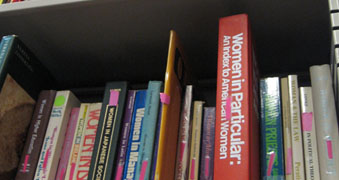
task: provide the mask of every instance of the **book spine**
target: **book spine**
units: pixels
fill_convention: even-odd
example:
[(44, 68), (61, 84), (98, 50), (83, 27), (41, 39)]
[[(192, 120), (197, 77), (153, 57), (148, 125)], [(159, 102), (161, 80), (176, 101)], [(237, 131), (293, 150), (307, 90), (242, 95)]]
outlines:
[(215, 122), (215, 107), (205, 107), (204, 110), (203, 128), (202, 137), (201, 159), (200, 162), (200, 180), (213, 180), (213, 171), (214, 167), (213, 164), (214, 150)]
[(69, 91), (58, 91), (55, 98), (53, 107), (50, 118), (48, 127), (45, 135), (44, 142), (41, 153), (40, 152), (39, 162), (36, 171), (35, 175), (34, 180), (45, 180), (43, 179), (50, 180), (55, 179), (56, 172), (60, 157), (63, 142), (65, 138), (65, 134), (70, 114), (72, 108), (79, 106), (79, 102), (77, 98)]
[(202, 122), (203, 106), (204, 102), (202, 101), (194, 101), (194, 108), (192, 125), (192, 129), (191, 144), (190, 151), (189, 170), (189, 179), (192, 180), (198, 180), (199, 165), (200, 157), (201, 128)]
[(88, 113), (86, 118), (86, 122), (82, 139), (78, 161), (75, 174), (76, 178), (74, 179), (79, 180), (87, 180), (90, 167), (91, 160), (94, 146), (96, 133), (98, 125), (102, 103), (91, 103), (89, 107)]
[(331, 80), (329, 65), (323, 65), (319, 66), (312, 66), (310, 69), (312, 89), (312, 94), (314, 109), (314, 114), (316, 129), (317, 143), (318, 155), (320, 170), (320, 178), (323, 180), (332, 180), (339, 179), (339, 143), (338, 126), (337, 117), (335, 109), (334, 97), (332, 87), (332, 78)]
[(136, 90), (129, 90), (128, 92), (127, 99), (127, 103), (125, 109), (124, 118), (122, 126), (122, 130), (120, 136), (119, 148), (118, 153), (118, 157), (116, 163), (115, 176), (115, 180), (121, 180), (123, 175), (124, 167), (126, 159), (126, 154), (128, 143), (129, 136), (130, 132), (131, 122), (133, 113), (133, 109), (135, 100)]
[(252, 82), (255, 77), (253, 76), (254, 72), (252, 58), (252, 49), (250, 40), (248, 18), (245, 14), (232, 16), (219, 19), (218, 63), (217, 82), (216, 115), (215, 145), (214, 162), (214, 172), (214, 180), (237, 179), (245, 180), (250, 179), (259, 179), (259, 150), (258, 137), (259, 133), (256, 133), (258, 124), (258, 115), (256, 114), (258, 106), (254, 100), (256, 95), (254, 87), (257, 82)]
[(302, 140), (301, 128), (300, 109), (299, 97), (298, 84), (297, 75), (289, 75), (288, 78), (289, 91), (290, 113), (291, 111), (290, 118), (291, 122), (292, 148), (292, 160), (293, 158), (292, 164), (294, 176), (294, 180), (305, 179), (304, 170), (304, 158)]
[(41, 148), (50, 117), (51, 112), (56, 92), (57, 91), (49, 90), (45, 90), (40, 93), (38, 100), (36, 104), (31, 123), (26, 140), (25, 146), (21, 158), (18, 171), (15, 180), (26, 179), (34, 179), (35, 168), (36, 169)]
[(56, 176), (56, 180), (64, 180), (70, 155), (72, 147), (74, 135), (76, 130), (77, 122), (79, 114), (79, 109), (81, 109), (77, 107), (72, 109), (70, 119), (68, 125), (66, 134), (66, 138), (65, 138), (61, 154), (60, 162), (59, 163), (57, 172)]
[(118, 138), (120, 133), (122, 117), (124, 108), (127, 89), (127, 82), (110, 82), (106, 84), (100, 117), (96, 135), (95, 145), (94, 146), (88, 179), (104, 180), (111, 180), (114, 172), (113, 168), (116, 161), (117, 153)]
[(13, 42), (14, 44), (14, 39), (10, 36), (4, 36), (1, 41), (0, 52), (0, 89), (2, 89), (2, 87), (5, 81), (5, 79), (7, 75), (8, 70), (7, 68), (8, 64), (8, 60), (11, 53), (10, 52)]
[(153, 148), (154, 150), (154, 143), (156, 127), (160, 101), (160, 90), (162, 86), (162, 81), (149, 81), (148, 88), (146, 97), (145, 108), (145, 113), (143, 122), (142, 127), (140, 145), (139, 152), (139, 156), (136, 167), (136, 174), (135, 179), (142, 180), (148, 180), (150, 176)]
[(158, 116), (157, 128), (156, 132), (156, 136), (154, 144), (153, 158), (151, 159), (153, 159), (152, 163), (151, 174), (150, 179), (153, 180), (155, 179), (156, 167), (158, 155), (159, 140), (160, 134), (161, 121), (162, 113), (162, 108), (163, 104), (161, 102), (160, 105)]
[(136, 169), (136, 164), (138, 160), (140, 157), (139, 153), (141, 136), (144, 116), (145, 112), (145, 103), (147, 91), (145, 90), (141, 90), (136, 93), (136, 97), (135, 102), (130, 132), (128, 146), (126, 154), (126, 159), (123, 178), (125, 180), (135, 179)]
[(301, 87), (300, 90), (300, 100), (301, 106), (302, 120), (303, 142), (304, 147), (305, 165), (306, 179), (311, 180), (316, 179), (320, 179), (319, 171), (318, 158), (317, 144), (316, 137), (316, 129), (314, 120), (314, 116), (312, 94), (312, 88), (310, 87)]
[(261, 171), (262, 179), (284, 179), (284, 172), (283, 149), (282, 128), (281, 113), (280, 96), (280, 92), (279, 77), (274, 77), (270, 78), (261, 79), (260, 83), (261, 111), (261, 149)]
[(186, 85), (185, 98), (183, 104), (183, 110), (181, 113), (178, 142), (177, 152), (176, 163), (176, 172), (175, 176), (176, 180), (179, 180), (186, 179), (187, 175), (187, 167), (189, 155), (189, 145), (191, 118), (191, 110), (193, 86), (192, 85), (188, 85), (187, 87)]
[(88, 113), (89, 103), (81, 103), (79, 111), (79, 113), (77, 121), (76, 131), (74, 135), (73, 140), (70, 156), (68, 163), (66, 172), (64, 180), (72, 180), (75, 178), (75, 174), (77, 163), (79, 159), (80, 148), (83, 135), (86, 122), (86, 118)]
[(290, 111), (289, 95), (288, 88), (288, 81), (287, 77), (281, 79), (281, 94), (282, 100), (281, 98), (282, 104), (283, 122), (284, 148), (285, 168), (285, 179), (288, 180), (292, 180), (293, 178), (292, 158), (292, 141), (291, 130)]

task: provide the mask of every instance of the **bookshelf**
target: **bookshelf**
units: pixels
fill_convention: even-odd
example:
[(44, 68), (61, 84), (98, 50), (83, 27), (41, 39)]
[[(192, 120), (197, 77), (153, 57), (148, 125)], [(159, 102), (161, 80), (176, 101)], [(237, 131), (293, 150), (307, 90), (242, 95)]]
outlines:
[(257, 56), (261, 73), (263, 75), (286, 73), (302, 73), (308, 71), (309, 65), (329, 63), (330, 47), (330, 36), (328, 6), (327, 2), (301, 0), (297, 2), (290, 0), (280, 2), (263, 0), (254, 1), (244, 0), (233, 1), (229, 0), (163, 0), (159, 1), (151, 0), (108, 0), (92, 1), (70, 0), (36, 0), (10, 4), (0, 5), (0, 35), (17, 33), (23, 40), (43, 62), (57, 79), (61, 88), (92, 86), (102, 86), (105, 81), (112, 80), (127, 80), (139, 83), (154, 79), (162, 80), (164, 75), (169, 34), (170, 29), (176, 30), (181, 39), (196, 75), (200, 79), (214, 79), (216, 75), (218, 21), (219, 17), (246, 12), (250, 17)]

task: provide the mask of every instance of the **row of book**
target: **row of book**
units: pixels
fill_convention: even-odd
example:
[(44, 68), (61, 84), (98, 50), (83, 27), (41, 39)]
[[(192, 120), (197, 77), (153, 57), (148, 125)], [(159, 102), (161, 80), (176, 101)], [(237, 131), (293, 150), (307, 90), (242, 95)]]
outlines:
[(297, 75), (291, 75), (283, 78), (275, 77), (265, 78), (260, 81), (261, 113), (261, 167), (262, 165), (261, 173), (264, 178), (273, 177), (279, 179), (338, 179), (337, 173), (339, 169), (336, 162), (339, 156), (338, 151), (334, 151), (339, 145), (338, 129), (330, 69), (330, 65), (323, 65), (321, 66), (312, 66), (310, 70), (312, 87), (299, 87)]
[(0, 4), (12, 3), (24, 1), (25, 0), (0, 0)]
[[(325, 166), (320, 157), (319, 170), (321, 179), (338, 179), (338, 126), (332, 115), (336, 111), (324, 106), (331, 104), (333, 97), (326, 95), (322, 98), (313, 97), (314, 105), (314, 113), (307, 110), (300, 116), (297, 109), (299, 101), (296, 76), (290, 76), (281, 83), (281, 87), (294, 88), (294, 92), (288, 93), (289, 113), (285, 117), (284, 99), (267, 97), (271, 87), (277, 95), (280, 88), (269, 85), (265, 86), (259, 78), (258, 67), (253, 50), (248, 15), (240, 14), (219, 19), (218, 59), (215, 122), (212, 114), (202, 119), (203, 101), (194, 102), (193, 108), (188, 106), (193, 98), (187, 92), (190, 88), (184, 88), (192, 82), (191, 70), (178, 37), (174, 31), (170, 31), (170, 39), (164, 85), (159, 81), (150, 81), (157, 86), (151, 96), (149, 90), (127, 91), (129, 85), (125, 82), (107, 83), (101, 104), (82, 104), (68, 91), (57, 91), (50, 116), (41, 116), (40, 108), (36, 108), (37, 119), (44, 117), (50, 119), (40, 148), (31, 149), (37, 140), (36, 135), (30, 133), (26, 142), (24, 138), (28, 127), (33, 131), (41, 124), (31, 121), (34, 107), (38, 99), (39, 92), (44, 89), (54, 89), (55, 81), (48, 71), (16, 36), (5, 36), (0, 43), (0, 144), (4, 144), (0, 149), (0, 179), (13, 179), (16, 173), (23, 173), (24, 180), (28, 177), (25, 173), (29, 171), (38, 179), (53, 179), (70, 175), (73, 179), (79, 176), (89, 179), (154, 179), (158, 180), (177, 179), (263, 179), (291, 177), (295, 179), (304, 179), (302, 169), (309, 168), (299, 159), (304, 159), (302, 141), (301, 128), (304, 121), (297, 120), (305, 114), (305, 125), (310, 128), (310, 121), (314, 116), (317, 131), (326, 130), (318, 135), (328, 139), (317, 140), (318, 158), (327, 151)], [(285, 133), (280, 129), (270, 131), (259, 125), (266, 118), (272, 118), (271, 123), (279, 124), (273, 115), (265, 115), (274, 111), (278, 107), (270, 104), (282, 101), (283, 118), (289, 118), (290, 130)], [(36, 165), (29, 163), (31, 156), (27, 153), (40, 151), (37, 156), (38, 160)], [(276, 169), (282, 157), (287, 158), (282, 166), (285, 170), (280, 171)], [(284, 140), (291, 140), (287, 150), (281, 150)], [(333, 124), (316, 121), (323, 115)], [(331, 78), (317, 75), (319, 81), (325, 82)], [(80, 109), (67, 108), (67, 114), (62, 113), (66, 105), (70, 107), (80, 106)], [(91, 108), (100, 110), (100, 115), (95, 113), (90, 114)], [(326, 93), (314, 86), (312, 92)], [(277, 139), (280, 132), (280, 144), (272, 142)], [(321, 106), (323, 112), (317, 112), (317, 106)], [(291, 138), (281, 139), (289, 133)], [(147, 106), (148, 102), (159, 105)], [(53, 121), (58, 118), (70, 120)], [(191, 109), (196, 111), (190, 117)], [(24, 156), (21, 148), (25, 145)], [(265, 92), (265, 96), (260, 96), (260, 92)], [(125, 123), (125, 118), (129, 119), (129, 124)], [(330, 86), (320, 85), (321, 89)], [(148, 117), (153, 120), (142, 121)], [(91, 127), (87, 134), (86, 127)], [(267, 143), (260, 147), (260, 142)], [(292, 143), (299, 139), (300, 143)], [(74, 132), (73, 137), (68, 134)], [(19, 171), (15, 170), (19, 164)], [(268, 137), (263, 139), (265, 133)], [(260, 164), (260, 151), (262, 160)], [(84, 151), (88, 154), (80, 154)], [(284, 146), (289, 142), (284, 142)]]

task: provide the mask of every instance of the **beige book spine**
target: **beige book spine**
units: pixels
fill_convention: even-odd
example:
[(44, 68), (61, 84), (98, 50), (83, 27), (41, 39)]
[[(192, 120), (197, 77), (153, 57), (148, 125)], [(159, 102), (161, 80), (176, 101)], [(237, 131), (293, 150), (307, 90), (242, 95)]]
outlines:
[(301, 108), (302, 116), (301, 114), (302, 120), (303, 142), (304, 147), (305, 165), (306, 179), (309, 180), (315, 180), (320, 179), (319, 171), (318, 158), (317, 144), (316, 137), (316, 128), (314, 118), (313, 106), (312, 95), (312, 88), (310, 87), (301, 87), (300, 90), (300, 100)]
[(200, 147), (201, 130), (203, 107), (204, 102), (202, 101), (194, 101), (194, 108), (192, 126), (191, 146), (190, 151), (189, 172), (188, 177), (189, 175), (189, 180), (198, 180), (199, 163)]
[(287, 77), (281, 79), (281, 89), (282, 103), (283, 123), (284, 149), (285, 169), (285, 179), (287, 180), (291, 180), (293, 179), (292, 156), (291, 130), (290, 111), (289, 95), (288, 88), (288, 81)]
[(302, 140), (301, 127), (300, 110), (299, 95), (298, 84), (297, 75), (288, 75), (289, 94), (290, 110), (291, 114), (290, 115), (291, 125), (292, 147), (292, 157), (293, 161), (292, 165), (293, 169), (294, 180), (305, 180), (304, 161), (303, 149)]

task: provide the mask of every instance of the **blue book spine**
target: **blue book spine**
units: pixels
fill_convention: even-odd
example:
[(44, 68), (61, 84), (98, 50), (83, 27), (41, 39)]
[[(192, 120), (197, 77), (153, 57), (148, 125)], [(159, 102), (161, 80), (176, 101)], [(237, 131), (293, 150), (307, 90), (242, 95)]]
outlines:
[(139, 180), (149, 179), (151, 169), (152, 155), (153, 151), (155, 134), (160, 101), (160, 90), (162, 85), (162, 81), (149, 81), (146, 99), (145, 112), (144, 120), (142, 128), (140, 145), (139, 152), (139, 156), (136, 169), (136, 179)]
[(278, 76), (273, 78), (269, 78), (261, 79), (260, 82), (261, 113), (261, 119), (260, 123), (261, 129), (261, 169), (262, 179), (275, 180), (284, 179), (284, 166), (283, 147), (282, 124), (281, 111), (280, 82)]
[(142, 129), (143, 122), (145, 111), (145, 102), (146, 98), (147, 90), (141, 90), (136, 92), (135, 102), (134, 107), (132, 120), (130, 133), (129, 138), (126, 160), (124, 169), (123, 178), (124, 180), (128, 180), (135, 179), (136, 169), (136, 165), (139, 157), (139, 153)]

